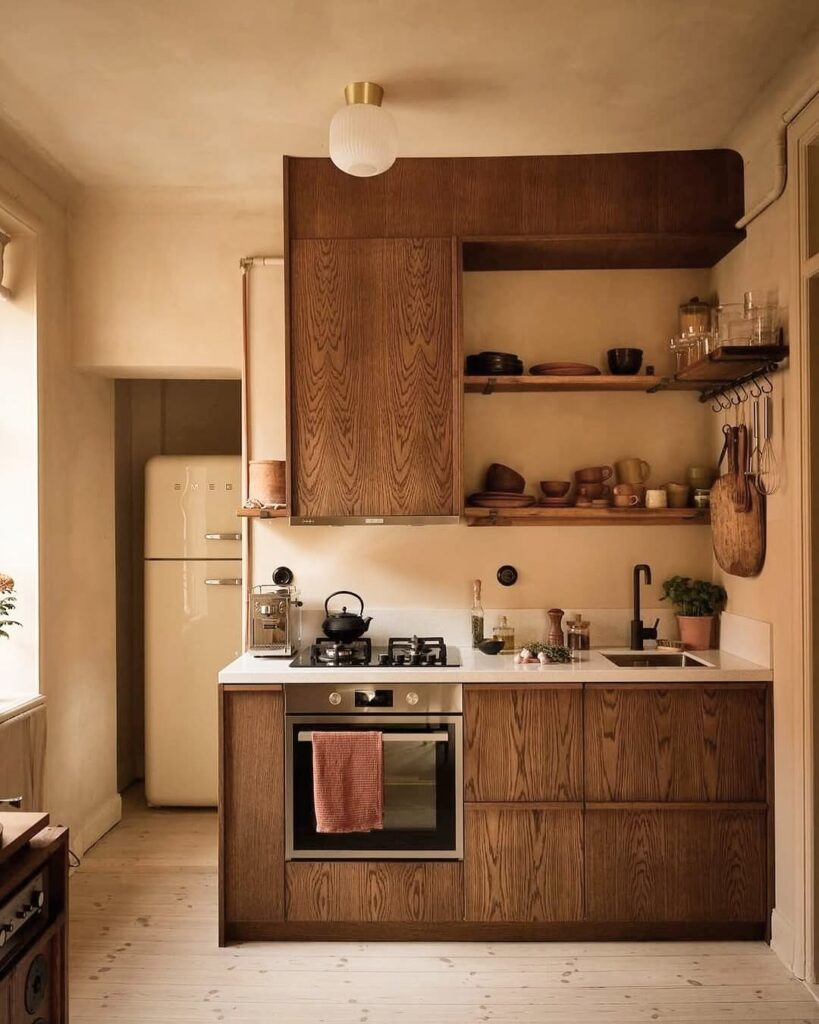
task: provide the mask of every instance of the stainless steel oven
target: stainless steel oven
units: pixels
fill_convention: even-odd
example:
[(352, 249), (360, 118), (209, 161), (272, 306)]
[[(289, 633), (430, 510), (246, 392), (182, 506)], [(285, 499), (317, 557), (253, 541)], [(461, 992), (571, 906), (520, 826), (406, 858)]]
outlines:
[[(285, 685), (286, 735), (286, 855), (288, 859), (463, 859), (463, 837), (462, 701), (460, 684), (307, 684)], [(383, 735), (384, 779), (384, 830), (363, 833), (325, 834), (317, 832), (314, 807), (312, 737), (316, 731), (378, 731)]]

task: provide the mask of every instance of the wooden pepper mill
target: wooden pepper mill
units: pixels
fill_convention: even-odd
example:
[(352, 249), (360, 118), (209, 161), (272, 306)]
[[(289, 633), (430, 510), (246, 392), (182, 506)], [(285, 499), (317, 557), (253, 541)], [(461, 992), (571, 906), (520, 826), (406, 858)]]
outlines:
[(548, 611), (549, 623), (549, 629), (547, 639), (547, 643), (551, 646), (564, 646), (564, 636), (562, 628), (562, 620), (565, 613), (563, 609), (553, 608)]

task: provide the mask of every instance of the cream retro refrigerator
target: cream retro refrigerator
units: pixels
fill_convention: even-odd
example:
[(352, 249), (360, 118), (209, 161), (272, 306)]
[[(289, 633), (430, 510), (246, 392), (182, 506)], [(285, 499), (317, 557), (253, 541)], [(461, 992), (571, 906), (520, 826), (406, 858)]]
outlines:
[(241, 653), (241, 606), (243, 591), (241, 576), (241, 535), (235, 511), (240, 503), (240, 458), (236, 456), (157, 456), (147, 462), (145, 474), (145, 553), (144, 573), (146, 798), (154, 806), (215, 806), (217, 802), (218, 760), (217, 723), (217, 671)]

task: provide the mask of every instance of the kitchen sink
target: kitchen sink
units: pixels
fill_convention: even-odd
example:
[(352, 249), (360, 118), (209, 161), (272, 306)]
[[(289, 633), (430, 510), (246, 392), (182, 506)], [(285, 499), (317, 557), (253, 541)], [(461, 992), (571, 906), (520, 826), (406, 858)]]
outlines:
[(618, 667), (627, 668), (646, 668), (650, 667), (683, 668), (693, 668), (712, 667), (709, 663), (683, 652), (676, 653), (640, 652), (634, 652), (603, 654), (603, 657)]

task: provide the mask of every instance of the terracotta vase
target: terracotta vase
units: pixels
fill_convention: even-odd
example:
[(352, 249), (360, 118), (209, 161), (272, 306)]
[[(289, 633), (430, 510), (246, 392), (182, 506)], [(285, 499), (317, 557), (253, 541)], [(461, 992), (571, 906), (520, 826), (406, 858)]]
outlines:
[(706, 650), (711, 648), (714, 622), (714, 616), (689, 616), (677, 615), (681, 641), (689, 648), (693, 650)]

